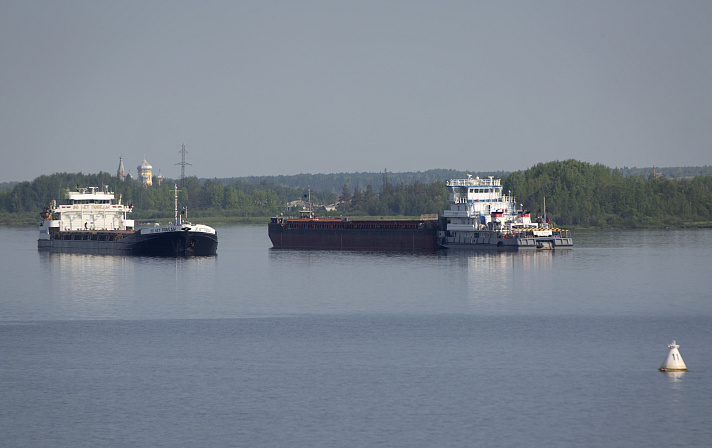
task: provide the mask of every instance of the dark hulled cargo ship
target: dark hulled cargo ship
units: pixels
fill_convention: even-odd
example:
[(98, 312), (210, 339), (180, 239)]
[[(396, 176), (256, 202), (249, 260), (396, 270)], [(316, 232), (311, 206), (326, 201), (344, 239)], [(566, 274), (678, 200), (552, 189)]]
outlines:
[(138, 229), (134, 229), (134, 221), (126, 216), (132, 211), (132, 207), (121, 203), (121, 198), (114, 204), (114, 194), (106, 188), (102, 191), (94, 187), (80, 189), (66, 194), (67, 204), (58, 205), (55, 201), (41, 213), (43, 219), (39, 225), (38, 249), (42, 251), (115, 255), (138, 255), (183, 257), (216, 255), (218, 242), (216, 230), (209, 226), (179, 221), (177, 211), (177, 189), (175, 194), (176, 198), (176, 217), (173, 223)]

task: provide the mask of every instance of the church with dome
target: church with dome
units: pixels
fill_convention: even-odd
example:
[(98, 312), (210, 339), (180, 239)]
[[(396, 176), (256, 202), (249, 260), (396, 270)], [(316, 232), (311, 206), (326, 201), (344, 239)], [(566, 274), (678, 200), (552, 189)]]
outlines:
[[(143, 162), (137, 166), (137, 180), (145, 187), (153, 186), (153, 169), (152, 164), (148, 163), (144, 155)], [(132, 175), (124, 169), (123, 157), (120, 157), (120, 161), (116, 176), (122, 181), (133, 180)], [(159, 172), (156, 178), (156, 180), (159, 186), (164, 179), (164, 176)]]
[(144, 186), (152, 186), (152, 166), (146, 161), (145, 154), (144, 156), (143, 162), (137, 166), (138, 179), (142, 184)]

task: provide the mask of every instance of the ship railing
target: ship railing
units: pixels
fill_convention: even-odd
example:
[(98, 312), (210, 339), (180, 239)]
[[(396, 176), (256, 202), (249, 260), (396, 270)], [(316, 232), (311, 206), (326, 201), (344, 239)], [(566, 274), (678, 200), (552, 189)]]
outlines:
[(446, 186), (499, 186), (502, 179), (488, 178), (487, 179), (481, 178), (469, 178), (467, 179), (451, 179), (446, 182)]
[(534, 232), (542, 230), (551, 230), (551, 236), (555, 237), (566, 238), (570, 238), (570, 231), (565, 229), (553, 228), (549, 229), (535, 228), (530, 227), (526, 228), (517, 228), (511, 229), (511, 233), (515, 234), (522, 237), (535, 237)]

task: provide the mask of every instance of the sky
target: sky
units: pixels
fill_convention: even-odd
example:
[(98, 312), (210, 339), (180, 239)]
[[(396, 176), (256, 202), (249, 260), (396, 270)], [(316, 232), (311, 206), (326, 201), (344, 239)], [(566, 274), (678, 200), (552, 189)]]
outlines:
[(521, 171), (541, 162), (572, 159), (614, 167), (693, 166), (712, 165), (712, 3), (708, 1), (604, 0), (597, 1), (305, 0), (300, 1), (0, 0), (0, 182), (22, 181), (57, 172), (116, 173), (120, 156), (133, 177), (144, 158), (167, 178), (179, 178), (182, 144), (186, 146), (186, 175), (204, 178), (313, 173), (422, 171), (438, 168), (478, 171)]

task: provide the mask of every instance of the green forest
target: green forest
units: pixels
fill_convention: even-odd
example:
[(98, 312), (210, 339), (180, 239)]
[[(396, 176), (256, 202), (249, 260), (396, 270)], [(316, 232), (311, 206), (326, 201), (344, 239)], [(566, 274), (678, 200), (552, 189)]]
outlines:
[(537, 164), (528, 170), (509, 174), (503, 182), (504, 187), (517, 197), (517, 202), (522, 203), (533, 212), (538, 212), (546, 197), (546, 212), (559, 226), (588, 227), (678, 227), (687, 226), (696, 227), (712, 225), (712, 175), (704, 175), (672, 179), (664, 176), (650, 174), (646, 177), (638, 175), (626, 176), (620, 170), (612, 169), (600, 164), (594, 165), (573, 160)]
[[(111, 174), (58, 173), (47, 175), (0, 190), (0, 222), (16, 224), (35, 223), (39, 213), (53, 198), (62, 201), (66, 192), (80, 186), (106, 186), (125, 202), (134, 205), (134, 219), (147, 221), (172, 218), (174, 211), (174, 183), (179, 187), (179, 208), (188, 207), (189, 218), (209, 218), (214, 222), (231, 223), (280, 215), (296, 215), (299, 208), (288, 208), (288, 203), (310, 198), (320, 216), (415, 216), (441, 213), (447, 206), (447, 192), (444, 184), (448, 179), (465, 177), (465, 173), (451, 170), (432, 170), (424, 173), (361, 173), (330, 175), (305, 175), (263, 178), (218, 179), (206, 180), (190, 177), (180, 181), (168, 180), (160, 186), (143, 187), (138, 181), (123, 182)], [(517, 198), (517, 202), (534, 213), (541, 213), (546, 200), (546, 213), (558, 226), (579, 227), (699, 227), (712, 225), (712, 176), (706, 173), (676, 179), (650, 172), (646, 175), (630, 174), (626, 171), (574, 160), (539, 163), (527, 170), (508, 173), (470, 173), (477, 176), (494, 175), (502, 178), (504, 188)], [(328, 212), (320, 207), (338, 202), (336, 209)], [(334, 182), (343, 182), (337, 192)]]

